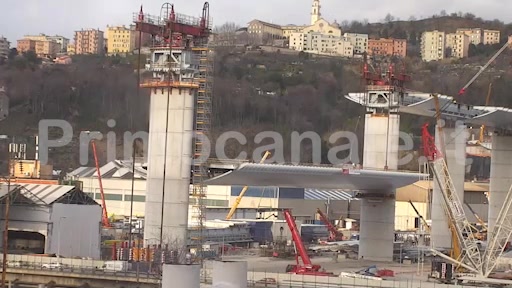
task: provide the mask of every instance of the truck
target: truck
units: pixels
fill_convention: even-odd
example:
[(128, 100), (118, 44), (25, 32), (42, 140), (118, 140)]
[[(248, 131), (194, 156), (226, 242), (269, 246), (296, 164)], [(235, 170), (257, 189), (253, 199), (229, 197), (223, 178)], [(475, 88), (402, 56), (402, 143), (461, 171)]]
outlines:
[(104, 270), (108, 272), (125, 272), (129, 271), (131, 267), (129, 262), (127, 261), (106, 261), (104, 266)]

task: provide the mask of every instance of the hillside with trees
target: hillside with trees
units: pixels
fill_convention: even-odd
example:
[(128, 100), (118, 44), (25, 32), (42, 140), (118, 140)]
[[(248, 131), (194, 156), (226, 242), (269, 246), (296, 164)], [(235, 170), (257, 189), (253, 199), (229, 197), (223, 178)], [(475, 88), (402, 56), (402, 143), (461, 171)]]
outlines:
[[(243, 149), (250, 154), (255, 147), (254, 136), (261, 131), (276, 131), (283, 135), (287, 156), (290, 151), (290, 132), (296, 132), (314, 131), (321, 136), (324, 143), (322, 149), (324, 162), (329, 147), (328, 136), (337, 131), (355, 131), (361, 138), (364, 125), (363, 109), (358, 105), (347, 100), (343, 96), (350, 92), (362, 91), (361, 75), (362, 60), (352, 59), (310, 57), (303, 53), (296, 56), (258, 51), (241, 51), (228, 47), (216, 48), (212, 138), (216, 139), (221, 133), (234, 130), (243, 133), (250, 142), (244, 146), (229, 141), (228, 156), (234, 157)], [(33, 135), (37, 133), (39, 119), (63, 119), (72, 123), (76, 137), (81, 130), (116, 131), (120, 138), (125, 131), (148, 131), (149, 91), (137, 89), (136, 57), (126, 57), (75, 56), (71, 65), (43, 65), (31, 52), (20, 56), (10, 55), (8, 60), (0, 64), (0, 86), (5, 84), (11, 103), (10, 116), (0, 123), (2, 134), (20, 135)], [(416, 57), (409, 57), (403, 60), (383, 59), (378, 61), (395, 61), (399, 65), (403, 65), (414, 80), (406, 86), (417, 91), (455, 95), (487, 60), (489, 54), (483, 50), (467, 59), (425, 63)], [(511, 53), (507, 50), (470, 88), (462, 102), (473, 105), (484, 105), (489, 83), (493, 82), (492, 105), (512, 107), (512, 98), (508, 95), (512, 89)], [(443, 16), (438, 18), (415, 21), (391, 21), (379, 24), (364, 24), (361, 29), (371, 29), (372, 33), (386, 29), (391, 37), (401, 29), (408, 35), (426, 30), (437, 21), (452, 21), (453, 16)], [(67, 170), (78, 167), (78, 139), (72, 147), (55, 149), (55, 168)], [(404, 115), (401, 124), (401, 130), (420, 136), (420, 126), (427, 120)], [(311, 145), (304, 140), (301, 162), (311, 162)], [(110, 130), (106, 123), (110, 119), (116, 119), (116, 127)], [(465, 19), (470, 26), (480, 20), (461, 17), (455, 19)], [(118, 139), (120, 147), (118, 155), (122, 155), (122, 139)], [(355, 29), (359, 23), (348, 23)], [(412, 169), (417, 167), (412, 162), (411, 167), (402, 167)], [(405, 29), (406, 25), (414, 28), (418, 30)], [(354, 30), (365, 34), (368, 30)], [(493, 48), (487, 47), (491, 54)]]

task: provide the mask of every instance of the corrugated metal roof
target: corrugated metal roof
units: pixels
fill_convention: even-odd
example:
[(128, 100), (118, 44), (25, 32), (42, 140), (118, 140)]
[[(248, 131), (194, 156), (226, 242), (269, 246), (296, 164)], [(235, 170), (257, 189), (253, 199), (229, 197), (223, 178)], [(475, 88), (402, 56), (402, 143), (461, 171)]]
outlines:
[(81, 177), (90, 177), (94, 174), (96, 169), (93, 167), (82, 167), (78, 168), (67, 174), (70, 176)]
[(21, 187), (25, 189), (40, 200), (44, 202), (45, 204), (49, 205), (51, 204), (75, 188), (75, 186), (65, 185), (50, 185), (28, 184), (17, 184)]
[[(127, 161), (115, 160), (104, 165), (100, 168), (101, 178), (110, 178), (131, 179), (132, 171), (132, 161)], [(96, 167), (80, 167), (69, 173), (68, 172), (68, 176), (82, 178), (86, 178), (97, 177)], [(136, 163), (135, 170), (135, 178), (140, 179), (146, 179), (147, 175), (147, 170), (142, 167), (140, 163)]]
[(340, 189), (315, 189), (307, 188), (304, 192), (304, 198), (307, 200), (329, 200), (327, 199), (334, 200), (357, 200), (354, 198), (352, 198), (352, 194), (351, 194)]

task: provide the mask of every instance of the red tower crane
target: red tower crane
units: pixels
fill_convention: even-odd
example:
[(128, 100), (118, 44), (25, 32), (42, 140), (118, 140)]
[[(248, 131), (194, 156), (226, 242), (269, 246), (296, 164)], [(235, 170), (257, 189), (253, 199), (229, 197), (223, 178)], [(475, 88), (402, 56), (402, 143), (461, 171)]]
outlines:
[[(290, 210), (284, 210), (283, 213), (288, 226), (291, 232), (293, 241), (297, 250), (296, 255), (296, 265), (290, 265), (286, 268), (288, 273), (308, 275), (325, 276), (333, 276), (333, 274), (331, 273), (320, 271), (321, 266), (312, 264), (311, 260), (303, 243), (299, 232), (294, 219)], [(301, 259), (302, 265), (300, 262)]]
[(317, 207), (317, 212), (319, 215), (321, 220), (327, 227), (329, 232), (329, 236), (328, 241), (332, 242), (341, 241), (343, 240), (343, 234), (339, 232), (329, 220), (325, 214), (318, 208)]

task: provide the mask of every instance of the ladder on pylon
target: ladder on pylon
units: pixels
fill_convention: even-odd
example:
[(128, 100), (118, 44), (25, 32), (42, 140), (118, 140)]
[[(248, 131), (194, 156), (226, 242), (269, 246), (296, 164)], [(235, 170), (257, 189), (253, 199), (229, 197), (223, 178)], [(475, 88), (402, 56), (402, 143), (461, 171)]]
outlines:
[(481, 253), (472, 231), (471, 226), (466, 216), (461, 202), (458, 196), (447, 166), (444, 158), (440, 157), (430, 162), (431, 169), (438, 183), (448, 212), (457, 234), (462, 252), (462, 258), (460, 262), (464, 263), (473, 268), (477, 271), (481, 271), (483, 263)]

